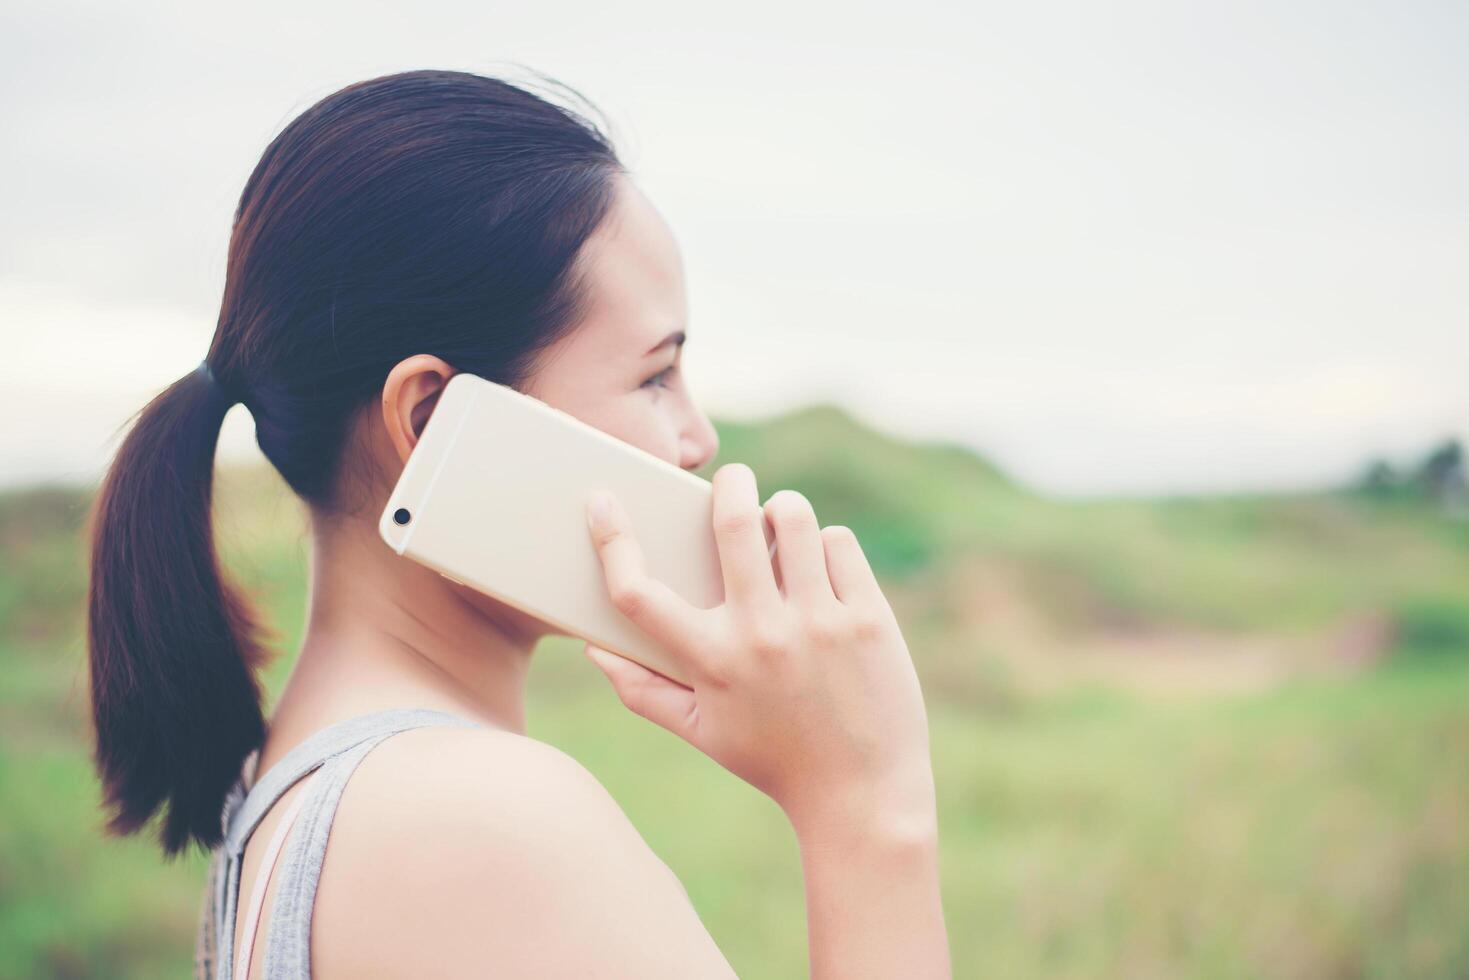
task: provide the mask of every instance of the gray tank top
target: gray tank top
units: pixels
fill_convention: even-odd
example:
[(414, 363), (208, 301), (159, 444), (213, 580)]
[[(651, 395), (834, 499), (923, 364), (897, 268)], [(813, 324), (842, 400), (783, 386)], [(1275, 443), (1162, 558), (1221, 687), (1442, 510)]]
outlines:
[(480, 726), (475, 722), (439, 709), (402, 707), (381, 710), (340, 721), (310, 735), (294, 747), (256, 781), (253, 774), (260, 750), (252, 750), (225, 801), (222, 813), (223, 841), (212, 852), (195, 948), (195, 975), (198, 980), (234, 980), (236, 954), (234, 939), (243, 853), (253, 831), (274, 803), (299, 780), (309, 776), (309, 783), (292, 800), (298, 805), (293, 826), (284, 826), (290, 816), (283, 818), (281, 832), (287, 834), (272, 873), (268, 869), (271, 853), (260, 873), (270, 873), (277, 889), (269, 915), (262, 980), (305, 980), (310, 977), (310, 935), (313, 907), (331, 824), (345, 785), (360, 761), (377, 745), (397, 732), (429, 725)]

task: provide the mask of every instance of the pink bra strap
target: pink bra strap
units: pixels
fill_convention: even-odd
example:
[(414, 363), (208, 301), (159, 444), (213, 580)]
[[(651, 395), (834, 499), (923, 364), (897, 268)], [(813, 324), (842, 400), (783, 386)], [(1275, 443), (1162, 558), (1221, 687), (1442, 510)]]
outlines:
[(317, 769), (304, 779), (298, 792), (276, 828), (255, 878), (236, 965), (232, 975), (235, 980), (248, 980), (250, 964), (261, 911), (267, 889), (284, 842), (291, 829), (308, 790), (309, 784), (321, 770)]

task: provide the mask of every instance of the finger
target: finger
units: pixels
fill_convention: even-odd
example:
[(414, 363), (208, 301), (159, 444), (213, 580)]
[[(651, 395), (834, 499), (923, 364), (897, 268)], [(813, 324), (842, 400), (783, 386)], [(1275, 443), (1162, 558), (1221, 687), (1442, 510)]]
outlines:
[(821, 536), (825, 550), (827, 573), (836, 597), (846, 605), (858, 605), (876, 603), (886, 604), (886, 598), (854, 533), (846, 525), (831, 525), (821, 529)]
[(765, 516), (759, 502), (755, 474), (746, 464), (730, 463), (720, 467), (713, 476), (712, 517), (724, 582), (726, 602), (756, 610), (769, 607), (780, 601), (764, 526)]
[(588, 643), (585, 647), (585, 653), (607, 677), (622, 703), (631, 711), (687, 740), (692, 740), (697, 703), (694, 691), (634, 662)]
[(785, 587), (778, 557), (779, 552), (773, 527), (767, 511), (762, 522), (762, 528), (768, 550), (768, 554), (778, 592), (784, 593)]
[(836, 597), (828, 576), (825, 551), (818, 522), (812, 506), (804, 495), (794, 490), (782, 489), (771, 496), (764, 506), (764, 511), (775, 530), (779, 570), (787, 597), (803, 602), (831, 601)]
[[(627, 515), (614, 495), (606, 491), (596, 491), (588, 502), (588, 527), (602, 566), (608, 595), (614, 606), (636, 625), (680, 659), (689, 659), (689, 651), (696, 648), (699, 635), (698, 610), (664, 583), (647, 574), (643, 554)], [(599, 509), (599, 499), (605, 506)]]

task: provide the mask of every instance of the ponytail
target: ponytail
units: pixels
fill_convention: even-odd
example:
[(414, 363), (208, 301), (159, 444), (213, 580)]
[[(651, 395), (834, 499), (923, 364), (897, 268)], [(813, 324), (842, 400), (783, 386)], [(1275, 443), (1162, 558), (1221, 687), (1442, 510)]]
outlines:
[(166, 854), (173, 857), (192, 840), (209, 849), (220, 841), (222, 804), (248, 752), (264, 740), (265, 726), (255, 669), (265, 660), (254, 613), (242, 596), (221, 579), (214, 543), (211, 515), (214, 456), (223, 419), (233, 401), (201, 367), (164, 389), (145, 406), (121, 445), (93, 503), (87, 632), (96, 766), (102, 781), (108, 833), (134, 834), (166, 803), (159, 839)]
[[(504, 81), (467, 72), (426, 69), (367, 78), (330, 94), (300, 114), (273, 138), (245, 184), (232, 224), (221, 305), (207, 360), (243, 399), (231, 397), (203, 365), (150, 400), (122, 442), (93, 504), (87, 629), (96, 766), (104, 789), (108, 833), (134, 834), (162, 810), (160, 841), (169, 857), (193, 842), (211, 850), (221, 842), (223, 805), (245, 758), (267, 734), (256, 672), (267, 656), (253, 609), (220, 575), (210, 521), (214, 455), (223, 419), (233, 401), (246, 401), (261, 452), (316, 520), (357, 515), (382, 479), (355, 440), (393, 365), (419, 352), (438, 356), (458, 369), (512, 386), (526, 378), (542, 354), (583, 320), (589, 288), (577, 259), (615, 204), (624, 169), (605, 133), (575, 109)], [(585, 103), (573, 88), (545, 80)]]

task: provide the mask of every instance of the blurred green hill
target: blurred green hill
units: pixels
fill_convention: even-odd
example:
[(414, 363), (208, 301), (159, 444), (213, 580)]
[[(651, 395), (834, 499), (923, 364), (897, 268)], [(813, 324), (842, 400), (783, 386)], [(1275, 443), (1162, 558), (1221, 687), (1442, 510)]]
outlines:
[[(755, 469), (763, 497), (784, 486), (806, 493), (822, 521), (854, 528), (898, 612), (928, 697), (940, 798), (945, 893), (957, 977), (1469, 976), (1469, 570), (1469, 522), (1431, 501), (1352, 488), (1308, 494), (1057, 501), (1029, 491), (975, 452), (953, 444), (908, 442), (870, 429), (834, 406), (818, 405), (768, 420), (720, 423), (721, 455), (702, 474), (735, 459)], [(203, 879), (202, 855), (166, 865), (147, 840), (104, 840), (89, 747), (83, 626), (87, 489), (49, 486), (0, 493), (0, 977), (186, 975)], [(803, 976), (805, 927), (795, 844), (773, 804), (686, 746), (625, 711), (573, 642), (550, 637), (539, 650), (530, 688), (530, 734), (566, 749), (597, 774), (684, 883), (710, 930), (743, 977)], [(282, 685), (305, 620), (306, 540), (298, 507), (271, 469), (221, 468), (215, 502), (221, 549), (231, 574), (257, 597), (279, 632), (278, 655), (264, 680), (272, 698)]]
[(811, 499), (823, 523), (849, 523), (922, 641), (928, 669), (956, 675), (959, 690), (967, 668), (986, 651), (1027, 682), (1069, 681), (1101, 671), (1111, 681), (1216, 689), (1222, 684), (1273, 682), (1286, 675), (1348, 667), (1385, 656), (1400, 635), (1436, 635), (1446, 645), (1469, 646), (1469, 523), (1430, 506), (1402, 506), (1401, 498), (1379, 500), (1352, 487), (1306, 494), (1058, 501), (1030, 492), (962, 445), (908, 443), (868, 429), (835, 407), (823, 404), (756, 425), (721, 425), (722, 454), (708, 469), (734, 459), (750, 463), (761, 480), (762, 496), (780, 487), (796, 487)]

